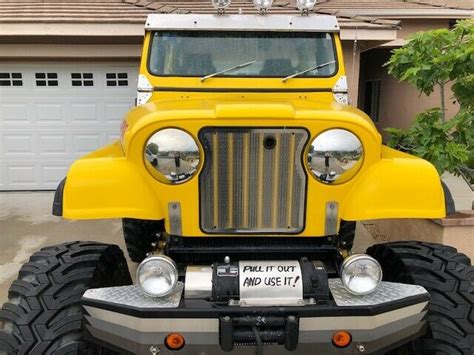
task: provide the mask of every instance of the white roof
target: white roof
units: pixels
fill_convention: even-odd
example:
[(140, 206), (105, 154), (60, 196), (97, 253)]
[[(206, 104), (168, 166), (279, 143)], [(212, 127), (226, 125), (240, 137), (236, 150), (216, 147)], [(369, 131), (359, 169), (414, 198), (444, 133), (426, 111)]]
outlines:
[(307, 16), (297, 15), (280, 15), (276, 14), (256, 15), (244, 14), (246, 15), (190, 14), (150, 14), (147, 19), (145, 29), (148, 30), (209, 30), (222, 31), (229, 30), (252, 31), (293, 31), (316, 32), (339, 32), (339, 26), (335, 16), (325, 15), (311, 15)]

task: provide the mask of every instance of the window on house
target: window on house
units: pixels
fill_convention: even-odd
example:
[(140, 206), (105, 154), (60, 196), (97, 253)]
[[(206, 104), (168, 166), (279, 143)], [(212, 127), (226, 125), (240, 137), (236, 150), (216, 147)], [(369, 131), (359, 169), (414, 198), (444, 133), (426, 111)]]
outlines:
[(80, 86), (93, 86), (93, 73), (71, 73), (72, 85), (77, 87)]
[(106, 73), (106, 85), (110, 87), (113, 86), (128, 86), (128, 74), (126, 73)]
[(58, 74), (56, 73), (35, 73), (36, 85), (37, 86), (45, 87), (46, 86), (58, 86)]
[(381, 80), (370, 80), (365, 82), (364, 108), (364, 112), (371, 117), (374, 122), (379, 122), (380, 116), (380, 96)]
[(22, 73), (14, 72), (13, 73), (7, 72), (0, 72), (0, 86), (22, 86), (23, 84), (22, 77)]

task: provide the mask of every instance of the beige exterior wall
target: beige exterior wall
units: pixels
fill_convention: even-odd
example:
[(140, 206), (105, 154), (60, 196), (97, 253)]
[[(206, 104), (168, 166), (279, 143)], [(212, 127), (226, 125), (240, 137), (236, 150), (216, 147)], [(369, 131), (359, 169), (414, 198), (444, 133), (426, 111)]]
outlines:
[[(437, 88), (430, 96), (420, 95), (416, 88), (406, 83), (401, 82), (389, 75), (383, 65), (390, 57), (390, 49), (376, 49), (362, 54), (359, 106), (363, 109), (365, 96), (364, 90), (366, 81), (371, 80), (380, 80), (380, 119), (376, 124), (379, 129), (389, 127), (406, 128), (410, 126), (415, 116), (424, 110), (434, 107), (440, 107), (440, 92)], [(449, 119), (457, 112), (459, 108), (452, 98), (452, 93), (449, 87), (445, 89), (447, 116)]]
[(433, 29), (445, 28), (449, 28), (449, 20), (445, 19), (404, 19), (401, 24), (401, 28), (398, 32), (397, 38), (407, 39), (413, 34), (420, 31), (425, 31)]
[[(47, 60), (64, 59), (118, 59), (116, 60), (132, 59), (138, 62), (141, 55), (141, 50), (142, 46), (133, 44), (125, 45), (100, 44), (29, 44), (0, 44), (0, 60), (9, 60), (13, 59), (18, 60), (43, 59)], [(28, 50), (24, 50), (26, 46)]]
[(348, 82), (348, 89), (350, 104), (356, 107), (358, 102), (359, 88), (359, 82), (360, 60), (360, 47), (356, 47), (356, 51), (354, 53), (353, 46), (353, 41), (343, 41), (342, 44), (344, 60), (346, 74)]
[[(472, 222), (472, 213), (468, 212), (464, 212), (454, 216), (456, 218), (448, 217), (440, 221), (427, 219), (397, 219), (373, 220), (364, 222), (364, 225), (377, 236), (377, 242), (407, 241), (410, 240), (438, 243), (454, 247), (474, 260), (474, 226)], [(458, 224), (454, 224), (449, 223), (452, 219), (457, 220)], [(448, 222), (449, 224), (444, 226), (442, 222)]]
[[(429, 108), (440, 107), (440, 92), (438, 88), (429, 96), (421, 95), (415, 87), (400, 81), (389, 75), (383, 65), (390, 57), (391, 48), (386, 48), (381, 47), (361, 53), (358, 107), (364, 108), (365, 92), (365, 85), (367, 80), (380, 80), (380, 102), (379, 121), (375, 123), (380, 130), (387, 127), (408, 128), (417, 114)], [(449, 24), (449, 20), (403, 20), (401, 29), (398, 34), (398, 39), (408, 39), (414, 32), (440, 28), (447, 28)], [(445, 88), (446, 108), (446, 114), (449, 119), (459, 110), (459, 106), (455, 101), (450, 87)]]

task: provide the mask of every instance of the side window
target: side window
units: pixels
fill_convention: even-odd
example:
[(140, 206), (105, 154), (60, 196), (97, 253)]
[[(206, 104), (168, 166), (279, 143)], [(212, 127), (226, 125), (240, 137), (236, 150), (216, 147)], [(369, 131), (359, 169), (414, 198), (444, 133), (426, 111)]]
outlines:
[(106, 84), (108, 87), (123, 86), (128, 86), (128, 74), (126, 73), (106, 73)]
[(84, 86), (92, 86), (94, 85), (93, 78), (93, 73), (71, 73), (72, 85), (73, 86), (77, 87)]
[(370, 80), (365, 82), (365, 91), (364, 108), (364, 112), (375, 122), (379, 122), (380, 116), (380, 100), (381, 80)]
[(36, 86), (40, 86), (44, 87), (45, 86), (58, 86), (58, 74), (56, 73), (35, 73)]
[(23, 86), (22, 75), (22, 73), (14, 72), (13, 73), (7, 72), (0, 72), (0, 86)]

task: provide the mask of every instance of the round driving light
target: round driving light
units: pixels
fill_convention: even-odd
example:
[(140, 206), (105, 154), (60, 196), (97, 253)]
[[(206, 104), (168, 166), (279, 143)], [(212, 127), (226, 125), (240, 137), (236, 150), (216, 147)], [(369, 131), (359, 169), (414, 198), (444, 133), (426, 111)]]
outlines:
[(140, 264), (137, 269), (137, 282), (141, 289), (148, 295), (158, 297), (164, 296), (172, 292), (178, 281), (178, 272), (177, 267), (173, 260), (169, 257), (160, 255), (146, 258)]
[(219, 10), (223, 10), (230, 6), (231, 1), (229, 0), (212, 0), (212, 4), (215, 9)]
[(182, 130), (173, 128), (167, 128), (154, 133), (148, 140), (145, 146), (144, 156), (145, 158), (145, 164), (150, 172), (161, 181), (168, 183), (179, 183), (189, 180), (196, 172), (200, 161), (199, 152), (199, 148), (193, 137), (188, 133)]
[(354, 255), (347, 257), (342, 264), (341, 273), (341, 279), (344, 286), (349, 292), (358, 295), (364, 295), (373, 292), (380, 282), (382, 278), (382, 270), (380, 264), (373, 258), (364, 254), (354, 254)]
[(329, 184), (335, 184), (345, 182), (354, 176), (358, 171), (362, 163), (363, 151), (362, 143), (356, 135), (349, 131), (344, 129), (332, 129), (319, 134), (312, 142), (309, 148), (307, 159), (307, 165), (313, 176), (320, 181)]
[(315, 4), (316, 4), (316, 0), (297, 0), (297, 6), (300, 11), (304, 11), (304, 10), (308, 11), (314, 8)]
[(272, 7), (273, 0), (253, 0), (254, 6), (260, 11), (265, 11)]

